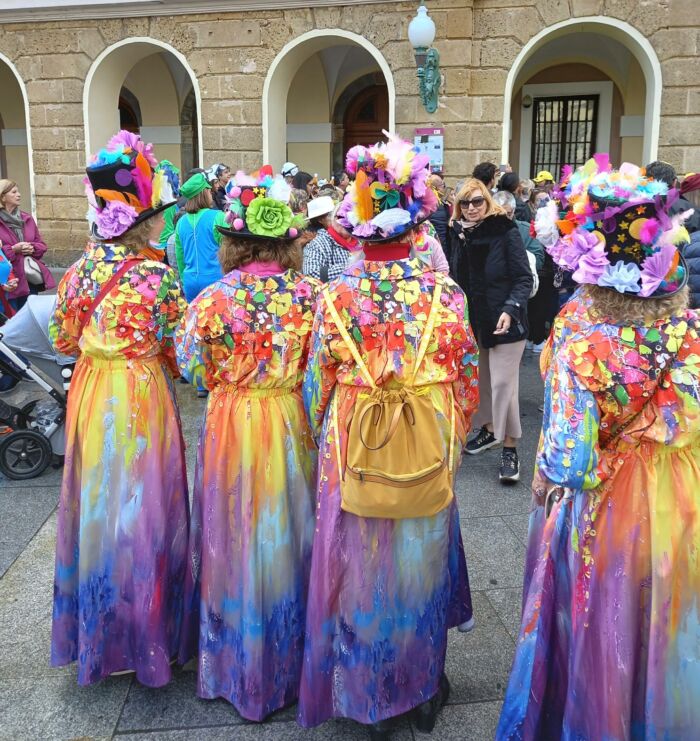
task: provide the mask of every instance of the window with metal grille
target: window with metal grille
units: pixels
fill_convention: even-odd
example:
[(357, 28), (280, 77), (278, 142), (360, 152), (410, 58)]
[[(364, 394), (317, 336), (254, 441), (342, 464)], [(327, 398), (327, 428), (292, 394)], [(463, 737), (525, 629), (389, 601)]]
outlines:
[(574, 167), (584, 164), (594, 153), (596, 137), (599, 101), (599, 95), (585, 95), (535, 98), (533, 102), (533, 121), (531, 151), (531, 177), (543, 169), (551, 172), (555, 180), (559, 179), (562, 166), (568, 164)]

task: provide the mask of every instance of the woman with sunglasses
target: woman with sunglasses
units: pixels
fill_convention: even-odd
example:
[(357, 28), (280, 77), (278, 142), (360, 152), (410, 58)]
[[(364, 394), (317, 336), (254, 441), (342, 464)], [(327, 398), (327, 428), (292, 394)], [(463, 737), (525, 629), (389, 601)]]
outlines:
[(451, 274), (468, 296), (471, 323), (479, 346), (480, 405), (474, 420), (481, 428), (464, 450), (473, 456), (503, 442), (499, 477), (502, 483), (511, 483), (519, 480), (519, 462), (516, 446), (521, 434), (519, 407), (519, 367), (528, 334), (527, 306), (533, 280), (526, 252), (517, 226), (493, 200), (486, 186), (479, 180), (473, 178), (465, 181), (457, 193), (450, 232)]

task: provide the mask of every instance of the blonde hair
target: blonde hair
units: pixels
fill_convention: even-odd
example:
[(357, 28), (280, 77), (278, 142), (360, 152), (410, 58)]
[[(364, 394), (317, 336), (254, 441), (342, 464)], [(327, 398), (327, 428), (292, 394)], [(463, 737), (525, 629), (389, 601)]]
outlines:
[(154, 219), (158, 218), (161, 214), (156, 214), (130, 228), (126, 232), (110, 241), (114, 241), (123, 246), (136, 253), (148, 246), (149, 241)]
[(454, 200), (452, 218), (458, 221), (462, 218), (461, 209), (459, 203), (462, 200), (469, 197), (474, 190), (479, 190), (485, 199), (487, 205), (487, 209), (484, 218), (496, 214), (505, 215), (505, 210), (493, 200), (492, 195), (484, 183), (475, 178), (468, 178), (461, 186), (457, 192)]
[(635, 326), (641, 326), (682, 314), (689, 307), (689, 290), (687, 286), (680, 291), (668, 297), (645, 299), (629, 294), (624, 294), (612, 289), (591, 285), (585, 285), (583, 291), (591, 298), (593, 311), (600, 319), (609, 319), (614, 323)]
[(291, 242), (282, 242), (274, 240), (260, 240), (241, 238), (233, 238), (224, 234), (219, 252), (219, 259), (222, 270), (225, 274), (248, 263), (255, 261), (262, 262), (275, 262), (286, 269), (300, 270), (302, 261), (302, 253), (301, 248), (297, 241)]
[(13, 188), (18, 187), (16, 182), (8, 179), (0, 179), (0, 208), (4, 208), (4, 198), (6, 194), (10, 192)]

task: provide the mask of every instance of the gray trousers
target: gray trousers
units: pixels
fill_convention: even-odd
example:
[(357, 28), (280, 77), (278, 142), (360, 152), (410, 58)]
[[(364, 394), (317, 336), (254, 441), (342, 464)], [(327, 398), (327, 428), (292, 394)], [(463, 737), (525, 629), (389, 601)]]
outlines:
[(480, 405), (473, 419), (475, 426), (481, 427), (492, 422), (496, 439), (502, 442), (506, 435), (518, 440), (522, 434), (519, 409), (519, 384), (520, 362), (525, 348), (526, 340), (500, 345), (490, 349), (479, 348), (479, 379)]

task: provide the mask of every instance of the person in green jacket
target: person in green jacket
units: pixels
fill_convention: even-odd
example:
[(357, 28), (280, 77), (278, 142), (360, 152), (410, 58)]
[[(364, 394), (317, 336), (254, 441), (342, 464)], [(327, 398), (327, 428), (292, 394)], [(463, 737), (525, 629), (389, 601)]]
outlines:
[(212, 207), (212, 196), (210, 184), (203, 173), (196, 173), (183, 184), (180, 191), (187, 200), (184, 206), (185, 213), (177, 222), (175, 229), (175, 254), (185, 296), (188, 302), (192, 301), (201, 291), (222, 277), (222, 273), (218, 257), (221, 235), (216, 226), (228, 227), (224, 212)]

